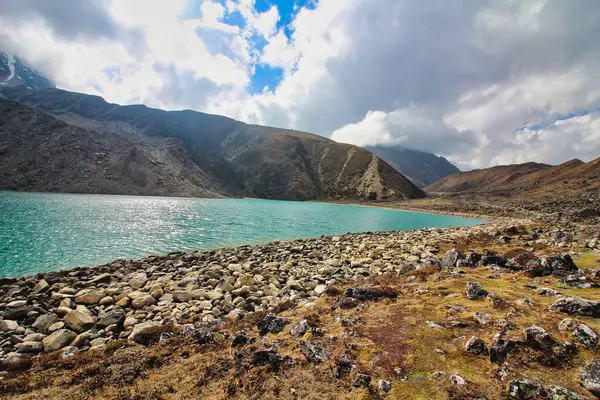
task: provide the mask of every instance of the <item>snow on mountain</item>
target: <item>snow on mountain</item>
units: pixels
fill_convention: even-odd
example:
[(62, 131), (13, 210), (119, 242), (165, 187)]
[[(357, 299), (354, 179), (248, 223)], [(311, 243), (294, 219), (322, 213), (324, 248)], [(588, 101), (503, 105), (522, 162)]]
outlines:
[(28, 88), (31, 89), (54, 88), (55, 86), (51, 81), (40, 72), (24, 63), (21, 59), (9, 52), (0, 52), (0, 86), (18, 86), (23, 85)]

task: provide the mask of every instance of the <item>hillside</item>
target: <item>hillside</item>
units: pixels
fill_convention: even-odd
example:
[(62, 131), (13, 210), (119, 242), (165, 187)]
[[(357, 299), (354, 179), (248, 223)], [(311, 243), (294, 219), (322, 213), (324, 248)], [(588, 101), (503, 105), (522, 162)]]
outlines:
[(212, 174), (201, 168), (202, 161), (173, 139), (159, 139), (146, 143), (129, 141), (110, 133), (98, 135), (93, 131), (70, 125), (40, 111), (12, 101), (0, 100), (0, 177), (0, 190), (59, 191), (63, 192), (120, 194), (219, 197), (238, 194), (235, 189), (221, 184)]
[[(226, 187), (232, 187), (242, 195), (263, 198), (298, 200), (327, 199), (360, 199), (419, 198), (425, 196), (423, 192), (391, 166), (367, 150), (351, 145), (341, 144), (320, 136), (301, 132), (246, 124), (229, 118), (187, 110), (181, 111), (166, 111), (154, 109), (141, 105), (122, 106), (108, 103), (99, 97), (55, 89), (29, 90), (22, 87), (0, 87), (2, 95), (14, 100), (43, 110), (71, 125), (93, 131), (99, 136), (109, 134), (122, 137), (128, 141), (144, 141), (168, 138), (174, 139), (196, 157), (203, 160), (202, 169)], [(23, 191), (27, 186), (15, 187)]]
[(424, 188), (429, 193), (480, 194), (484, 193), (509, 195), (524, 194), (540, 196), (545, 195), (553, 195), (570, 194), (576, 192), (593, 192), (600, 189), (600, 158), (587, 163), (577, 160), (572, 160), (556, 166), (534, 163), (500, 166), (484, 169), (458, 173), (446, 177)]
[(448, 175), (460, 172), (459, 169), (445, 158), (434, 154), (420, 151), (406, 149), (399, 146), (367, 146), (366, 149), (377, 155), (387, 162), (421, 188), (431, 184)]

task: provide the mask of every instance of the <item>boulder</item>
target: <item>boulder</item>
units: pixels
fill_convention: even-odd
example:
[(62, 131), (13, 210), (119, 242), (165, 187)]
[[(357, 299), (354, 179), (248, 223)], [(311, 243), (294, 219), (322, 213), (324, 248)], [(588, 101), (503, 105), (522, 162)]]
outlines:
[(71, 329), (76, 332), (82, 332), (90, 329), (94, 326), (95, 322), (95, 318), (85, 313), (76, 310), (72, 310), (66, 314), (63, 320), (67, 326)]
[(474, 300), (480, 299), (486, 297), (488, 293), (479, 282), (473, 282), (469, 281), (466, 286), (466, 290), (465, 291), (467, 298)]
[(300, 350), (309, 362), (317, 364), (318, 363), (323, 362), (328, 360), (331, 354), (329, 350), (323, 347), (315, 345), (308, 341), (301, 341), (299, 346)]
[(536, 325), (532, 325), (525, 328), (524, 332), (526, 337), (525, 341), (527, 345), (533, 348), (541, 350), (547, 350), (552, 349), (553, 346), (557, 344), (557, 343), (547, 331), (541, 327)]
[(467, 342), (465, 345), (465, 350), (469, 353), (474, 355), (478, 355), (487, 354), (487, 350), (483, 341), (480, 339), (474, 336), (472, 336)]
[(136, 343), (142, 339), (143, 335), (151, 331), (155, 328), (162, 326), (162, 323), (158, 321), (149, 321), (141, 323), (135, 325), (131, 333), (128, 338)]
[(584, 367), (583, 371), (579, 375), (579, 380), (582, 385), (596, 396), (600, 398), (600, 358), (593, 361)]
[(466, 253), (465, 260), (468, 267), (475, 267), (480, 262), (482, 255), (473, 251), (470, 251)]
[(290, 320), (286, 318), (277, 316), (271, 313), (266, 316), (263, 320), (259, 322), (258, 327), (261, 335), (265, 335), (269, 333), (278, 333), (282, 331), (285, 325), (289, 324)]
[(140, 309), (157, 304), (157, 301), (151, 295), (147, 294), (135, 298), (132, 302), (132, 307), (135, 309)]
[(4, 320), (0, 321), (0, 332), (14, 331), (18, 329), (19, 325), (17, 321), (9, 320)]
[(291, 358), (280, 353), (271, 348), (259, 348), (253, 352), (252, 357), (252, 365), (257, 366), (267, 366), (274, 370), (278, 370), (285, 365), (289, 367), (293, 365)]
[(383, 287), (362, 288), (360, 287), (352, 287), (345, 290), (345, 296), (361, 301), (377, 301), (384, 298), (396, 298), (398, 294), (394, 289)]
[(103, 316), (100, 319), (97, 323), (97, 327), (104, 328), (111, 325), (117, 325), (118, 327), (122, 327), (126, 316), (124, 311), (120, 308), (116, 308), (108, 312)]
[(68, 345), (76, 338), (77, 334), (71, 330), (65, 329), (59, 329), (48, 336), (42, 341), (45, 352), (51, 352), (59, 350), (64, 347)]
[(559, 322), (558, 326), (557, 326), (560, 331), (573, 331), (575, 328), (575, 322), (573, 319), (569, 318), (565, 318)]
[(599, 339), (596, 333), (588, 326), (584, 324), (579, 324), (572, 334), (573, 339), (578, 342), (584, 345), (587, 349), (593, 350), (598, 346)]
[(573, 261), (569, 254), (561, 254), (559, 255), (553, 255), (546, 257), (540, 259), (542, 267), (549, 269), (553, 275), (559, 277), (563, 277), (567, 275), (572, 274), (578, 270), (578, 268)]
[(390, 392), (392, 388), (392, 384), (390, 381), (386, 380), (379, 380), (378, 384), (378, 388), (380, 392), (384, 393), (388, 393)]
[(100, 291), (91, 291), (89, 292), (81, 295), (75, 298), (74, 302), (78, 304), (91, 305), (95, 305), (99, 303), (101, 299), (105, 297), (104, 293)]
[(44, 347), (42, 343), (38, 341), (24, 341), (24, 342), (16, 344), (15, 347), (20, 353), (38, 353), (42, 351), (43, 351)]
[(557, 311), (572, 315), (590, 316), (596, 318), (600, 317), (600, 302), (593, 301), (577, 297), (563, 297), (556, 300), (549, 308), (550, 311)]
[(577, 393), (572, 390), (560, 386), (552, 385), (547, 388), (547, 394), (549, 400), (588, 400), (590, 399)]
[(372, 379), (370, 375), (359, 373), (357, 374), (356, 374), (353, 380), (353, 386), (359, 388), (357, 387), (369, 388)]
[(462, 254), (456, 249), (451, 249), (446, 252), (443, 257), (441, 261), (443, 267), (450, 268), (454, 268), (457, 266), (457, 262), (463, 258)]
[(542, 385), (539, 381), (524, 379), (516, 380), (509, 383), (508, 392), (508, 398), (512, 399), (521, 400), (535, 400), (546, 397), (546, 391)]
[(47, 290), (48, 290), (49, 286), (48, 282), (45, 280), (43, 279), (37, 282), (37, 283), (32, 290), (32, 293), (35, 294), (39, 293), (44, 292)]
[(32, 363), (32, 357), (27, 354), (23, 354), (12, 352), (7, 354), (4, 358), (0, 359), (0, 370), (16, 371), (28, 369)]
[(307, 331), (311, 329), (311, 328), (307, 320), (303, 319), (291, 327), (290, 331), (290, 335), (295, 339), (297, 339), (303, 336)]
[(519, 346), (519, 342), (513, 340), (507, 339), (502, 336), (502, 333), (497, 333), (494, 337), (490, 346), (489, 351), (490, 360), (492, 363), (501, 364), (505, 361), (508, 355)]

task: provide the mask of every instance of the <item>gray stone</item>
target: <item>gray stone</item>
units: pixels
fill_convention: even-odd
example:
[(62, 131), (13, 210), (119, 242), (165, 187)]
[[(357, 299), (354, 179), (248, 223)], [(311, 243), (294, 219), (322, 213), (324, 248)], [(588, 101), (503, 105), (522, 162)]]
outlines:
[(24, 342), (16, 344), (15, 347), (20, 353), (37, 353), (41, 352), (44, 348), (43, 344), (41, 342), (37, 341), (24, 341)]
[(77, 334), (74, 332), (67, 329), (61, 329), (54, 332), (48, 336), (42, 341), (45, 352), (50, 352), (56, 351), (68, 345), (76, 338)]
[(85, 313), (76, 310), (72, 310), (65, 316), (63, 320), (68, 327), (74, 331), (78, 332), (82, 332), (90, 329), (94, 326), (95, 322), (95, 318)]
[(75, 303), (79, 304), (90, 305), (96, 305), (101, 299), (105, 297), (103, 292), (99, 291), (91, 291), (87, 293), (86, 293), (75, 298)]
[(265, 335), (269, 333), (278, 333), (282, 331), (284, 326), (290, 323), (290, 320), (286, 318), (278, 316), (274, 314), (269, 314), (258, 324), (260, 334)]
[(569, 389), (560, 386), (552, 385), (547, 388), (547, 394), (549, 400), (588, 400), (590, 399), (577, 393)]
[(600, 398), (600, 358), (593, 361), (584, 367), (583, 371), (579, 375), (579, 380), (582, 385), (596, 396)]
[(465, 349), (468, 353), (472, 354), (477, 355), (487, 354), (487, 350), (483, 341), (480, 339), (474, 336), (472, 336), (467, 342), (465, 345)]
[(358, 387), (369, 388), (372, 379), (370, 375), (358, 373), (359, 374), (356, 374), (353, 381), (353, 385), (354, 387)]
[(449, 380), (454, 384), (462, 386), (467, 384), (466, 380), (463, 377), (456, 373), (454, 373), (449, 376)]
[(572, 334), (573, 339), (578, 342), (582, 344), (587, 348), (591, 350), (595, 349), (598, 345), (599, 339), (596, 333), (588, 326), (584, 324), (579, 324)]
[(151, 329), (158, 327), (162, 325), (162, 323), (157, 321), (149, 321), (141, 323), (135, 325), (129, 337), (130, 340), (137, 342), (141, 338), (143, 334), (147, 333)]
[(39, 293), (46, 291), (49, 287), (49, 285), (46, 280), (43, 279), (37, 282), (37, 283), (32, 290), (32, 293), (36, 294)]
[(516, 380), (509, 383), (508, 393), (508, 397), (512, 399), (523, 400), (534, 400), (546, 397), (546, 392), (543, 387), (541, 383), (537, 381), (525, 379), (520, 380)]
[(548, 350), (552, 348), (557, 343), (547, 331), (541, 327), (535, 325), (531, 325), (526, 327), (524, 331), (526, 338), (526, 343), (530, 346), (534, 348)]
[(303, 319), (291, 327), (290, 331), (290, 335), (295, 339), (297, 339), (303, 336), (307, 331), (311, 329), (311, 328), (306, 319)]
[(459, 260), (463, 259), (463, 257), (460, 252), (456, 249), (452, 249), (448, 251), (447, 251), (443, 257), (441, 263), (442, 261), (442, 266), (448, 268), (455, 268)]
[(328, 360), (331, 354), (329, 350), (323, 347), (315, 345), (308, 341), (301, 341), (299, 347), (301, 351), (308, 361), (317, 364)]
[(560, 321), (558, 325), (558, 329), (561, 331), (570, 331), (574, 330), (575, 326), (575, 322), (573, 319), (569, 318), (564, 318), (564, 319)]
[(117, 308), (110, 311), (100, 318), (100, 319), (97, 323), (97, 327), (104, 328), (111, 325), (116, 325), (122, 327), (124, 321), (126, 317), (125, 313), (121, 308)]
[(588, 316), (596, 318), (600, 318), (600, 302), (593, 301), (577, 297), (563, 297), (558, 299), (549, 307), (550, 311), (557, 311), (569, 314), (570, 315), (575, 315)]
[(392, 388), (392, 384), (390, 381), (384, 380), (379, 380), (378, 384), (378, 388), (381, 392), (385, 393), (389, 393), (390, 392)]
[(17, 330), (19, 327), (17, 321), (9, 320), (4, 320), (0, 321), (0, 331), (4, 332)]
[(136, 298), (132, 301), (132, 307), (135, 309), (140, 309), (153, 305), (157, 304), (157, 301), (150, 295), (146, 294)]
[(465, 291), (467, 298), (472, 299), (470, 300), (475, 300), (483, 298), (487, 296), (488, 292), (484, 290), (482, 285), (478, 282), (473, 282), (469, 281), (466, 286), (466, 290)]

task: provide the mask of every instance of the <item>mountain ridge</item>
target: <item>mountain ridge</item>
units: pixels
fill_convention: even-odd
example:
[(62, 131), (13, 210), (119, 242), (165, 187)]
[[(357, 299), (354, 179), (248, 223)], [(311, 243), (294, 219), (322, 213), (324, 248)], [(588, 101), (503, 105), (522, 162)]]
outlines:
[(225, 117), (187, 110), (169, 111), (155, 109), (142, 105), (121, 106), (109, 103), (100, 97), (54, 89), (29, 90), (22, 87), (1, 87), (0, 91), (8, 98), (48, 113), (68, 124), (102, 134), (109, 133), (130, 141), (151, 142), (156, 139), (170, 138), (176, 140), (204, 162), (206, 172), (235, 190), (222, 194), (241, 193), (245, 196), (289, 200), (344, 199), (360, 198), (364, 199), (417, 198), (426, 196), (421, 190), (387, 163), (368, 151), (359, 147), (335, 142), (330, 139), (308, 133), (255, 125), (250, 125)]

